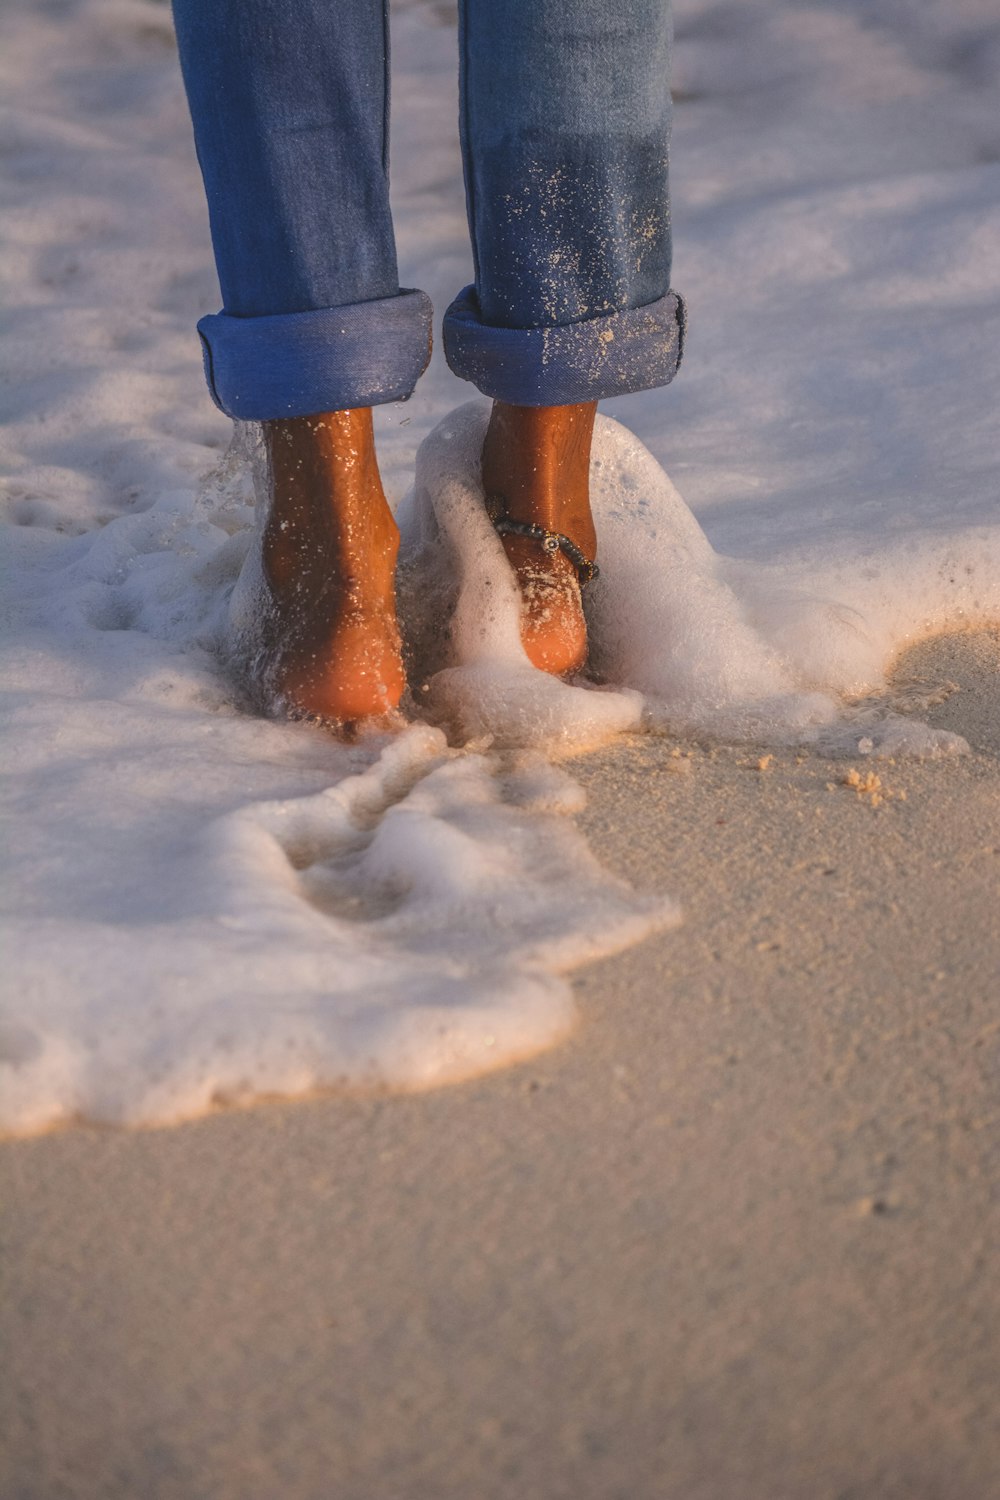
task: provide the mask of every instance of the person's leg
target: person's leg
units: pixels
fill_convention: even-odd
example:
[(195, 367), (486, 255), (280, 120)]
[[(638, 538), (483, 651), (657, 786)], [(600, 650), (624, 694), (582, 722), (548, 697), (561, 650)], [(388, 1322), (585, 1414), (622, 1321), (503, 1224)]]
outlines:
[(262, 421), (271, 470), (272, 501), (263, 534), (263, 566), (270, 598), (258, 666), (261, 686), (292, 709), (335, 719), (351, 719), (381, 712), (397, 703), (404, 686), (392, 587), (398, 535), (382, 491), (372, 439), (371, 405), (407, 398), (430, 356), (430, 305), (424, 294), (399, 288), (387, 179), (388, 45), (384, 0), (173, 0), (179, 48), (206, 190), (224, 311), (199, 323), (209, 384), (216, 403), (233, 418)]
[[(462, 139), (476, 281), (455, 300), (444, 319), (445, 351), (451, 368), (495, 400), (483, 457), (483, 485), (510, 518), (567, 535), (591, 558), (595, 542), (587, 491), (590, 439), (598, 399), (666, 384), (678, 367), (683, 333), (683, 306), (669, 288), (671, 255), (668, 186), (670, 7), (667, 0), (461, 0)], [(567, 556), (525, 536), (506, 535), (503, 542), (522, 583), (525, 602), (523, 637), (530, 658), (550, 671), (569, 670), (581, 664), (587, 648), (575, 568)]]

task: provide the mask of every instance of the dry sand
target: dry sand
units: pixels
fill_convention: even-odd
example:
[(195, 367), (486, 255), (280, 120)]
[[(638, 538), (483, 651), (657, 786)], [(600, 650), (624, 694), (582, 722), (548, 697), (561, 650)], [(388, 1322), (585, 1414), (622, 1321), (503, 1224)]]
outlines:
[(580, 1029), (568, 1044), (514, 1070), (425, 1096), (267, 1105), (166, 1131), (131, 1134), (83, 1129), (3, 1147), (2, 1472), (3, 1500), (495, 1500), (993, 1500), (1000, 1495), (998, 1038), (1000, 1027), (1000, 632), (929, 642), (901, 662), (895, 697), (915, 706), (959, 685), (924, 715), (969, 737), (975, 753), (959, 761), (857, 767), (861, 788), (841, 782), (852, 764), (735, 749), (632, 740), (576, 763), (592, 802), (582, 821), (601, 857), (641, 886), (678, 895), (686, 925), (579, 976)]

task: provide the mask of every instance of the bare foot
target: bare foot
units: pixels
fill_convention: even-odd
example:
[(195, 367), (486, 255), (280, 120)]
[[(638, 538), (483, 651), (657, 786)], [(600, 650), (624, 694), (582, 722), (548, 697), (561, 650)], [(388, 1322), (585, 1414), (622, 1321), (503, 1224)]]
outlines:
[[(596, 536), (589, 501), (589, 463), (596, 402), (554, 407), (518, 407), (495, 401), (483, 449), (482, 476), (485, 495), (500, 497), (502, 515), (511, 520), (535, 524), (568, 537), (590, 560), (595, 558)], [(506, 534), (501, 539), (522, 591), (521, 635), (524, 648), (533, 665), (558, 676), (580, 670), (587, 657), (587, 638), (576, 567), (562, 551), (547, 552), (538, 539)]]
[(273, 497), (262, 540), (263, 571), (271, 602), (259, 689), (298, 712), (338, 721), (354, 721), (381, 715), (397, 706), (405, 684), (395, 610), (394, 575), (400, 536), (385, 498), (376, 461), (371, 409), (357, 409), (264, 423)]

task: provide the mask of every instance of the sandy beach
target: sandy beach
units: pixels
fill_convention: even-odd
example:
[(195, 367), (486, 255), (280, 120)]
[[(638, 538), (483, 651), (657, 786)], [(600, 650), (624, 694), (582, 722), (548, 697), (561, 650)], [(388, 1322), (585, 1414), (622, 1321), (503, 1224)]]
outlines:
[[(204, 391), (195, 321), (221, 304), (168, 4), (160, 0), (6, 0), (0, 54), (0, 287), (2, 536), (3, 983), (0, 1004), (0, 1449), (1, 1500), (1000, 1500), (1000, 1067), (1000, 134), (996, 0), (676, 0), (671, 207), (675, 284), (691, 314), (678, 381), (605, 403), (590, 472), (602, 574), (587, 592), (592, 674), (568, 684), (530, 668), (520, 644), (519, 596), (483, 504), (478, 462), (487, 409), (436, 355), (411, 400), (377, 408), (378, 461), (405, 540), (398, 596), (413, 660), (406, 723), (346, 744), (314, 724), (254, 717), (230, 666), (264, 497), (253, 489), (253, 431), (234, 431)], [(472, 275), (459, 142), (454, 0), (393, 0), (392, 200), (402, 284), (427, 290), (437, 318)]]
[(566, 1045), (491, 1078), (422, 1095), (266, 1104), (172, 1129), (130, 1133), (82, 1128), (3, 1146), (3, 1494), (17, 1500), (328, 1500), (535, 1496), (551, 1500), (989, 1500), (1000, 1494), (998, 1295), (997, 995), (1000, 970), (1000, 636), (990, 632), (924, 643), (898, 664), (896, 699), (949, 695), (921, 712), (970, 739), (963, 759), (877, 766), (885, 800), (845, 782), (853, 763), (754, 750), (633, 739), (574, 764), (590, 800), (580, 820), (601, 857), (644, 889), (676, 892), (685, 909), (685, 943), (668, 933), (576, 977), (582, 1024)]

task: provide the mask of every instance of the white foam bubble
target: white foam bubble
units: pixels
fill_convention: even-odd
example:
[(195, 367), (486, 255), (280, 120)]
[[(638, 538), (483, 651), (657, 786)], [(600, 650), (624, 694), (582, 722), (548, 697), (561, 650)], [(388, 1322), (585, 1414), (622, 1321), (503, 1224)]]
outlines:
[(953, 538), (925, 541), (918, 557), (883, 547), (875, 567), (869, 548), (853, 567), (846, 558), (807, 567), (732, 560), (718, 554), (671, 481), (639, 440), (611, 418), (597, 417), (590, 488), (602, 574), (585, 591), (592, 670), (612, 689), (599, 691), (582, 678), (565, 684), (530, 666), (519, 641), (519, 594), (503, 548), (486, 515), (478, 463), (490, 407), (472, 401), (444, 419), (418, 453), (415, 485), (400, 509), (404, 541), (404, 615), (427, 681), (426, 705), (443, 721), (470, 738), (487, 734), (500, 744), (541, 744), (554, 751), (583, 748), (615, 732), (639, 726), (771, 743), (813, 744), (830, 753), (855, 753), (862, 738), (869, 754), (956, 754), (965, 747), (960, 737), (868, 708), (861, 716), (848, 701), (881, 685), (893, 655), (932, 623), (936, 629), (1000, 615), (1000, 545), (992, 532), (971, 537), (963, 554)]
[[(579, 805), (579, 788), (552, 769), (448, 751), (440, 731), (416, 726), (385, 744), (372, 763), (311, 795), (264, 801), (242, 798), (232, 810), (212, 815), (217, 788), (181, 807), (156, 806), (157, 780), (176, 778), (184, 748), (192, 775), (202, 768), (191, 738), (140, 753), (135, 722), (121, 725), (115, 751), (133, 762), (115, 791), (94, 763), (88, 766), (89, 818), (73, 815), (58, 841), (37, 836), (22, 854), (62, 865), (62, 876), (23, 888), (7, 954), (6, 983), (18, 1004), (0, 1031), (0, 1125), (27, 1131), (75, 1115), (117, 1123), (163, 1123), (199, 1114), (220, 1102), (334, 1086), (420, 1088), (478, 1074), (553, 1044), (574, 1024), (574, 1005), (562, 972), (677, 920), (672, 902), (637, 895), (602, 870), (565, 814)], [(136, 833), (157, 858), (144, 874)], [(73, 757), (85, 761), (77, 734)], [(116, 736), (108, 725), (103, 752)]]
[(487, 403), (471, 402), (446, 418), (419, 449), (414, 489), (402, 501), (398, 516), (403, 537), (400, 598), (405, 634), (411, 644), (421, 687), (427, 690), (419, 702), (457, 734), (473, 740), (486, 736), (499, 745), (544, 745), (551, 753), (580, 750), (640, 724), (642, 701), (635, 692), (606, 691), (565, 683), (533, 668), (520, 642), (520, 594), (501, 542), (485, 512), (478, 466), (489, 408)]

